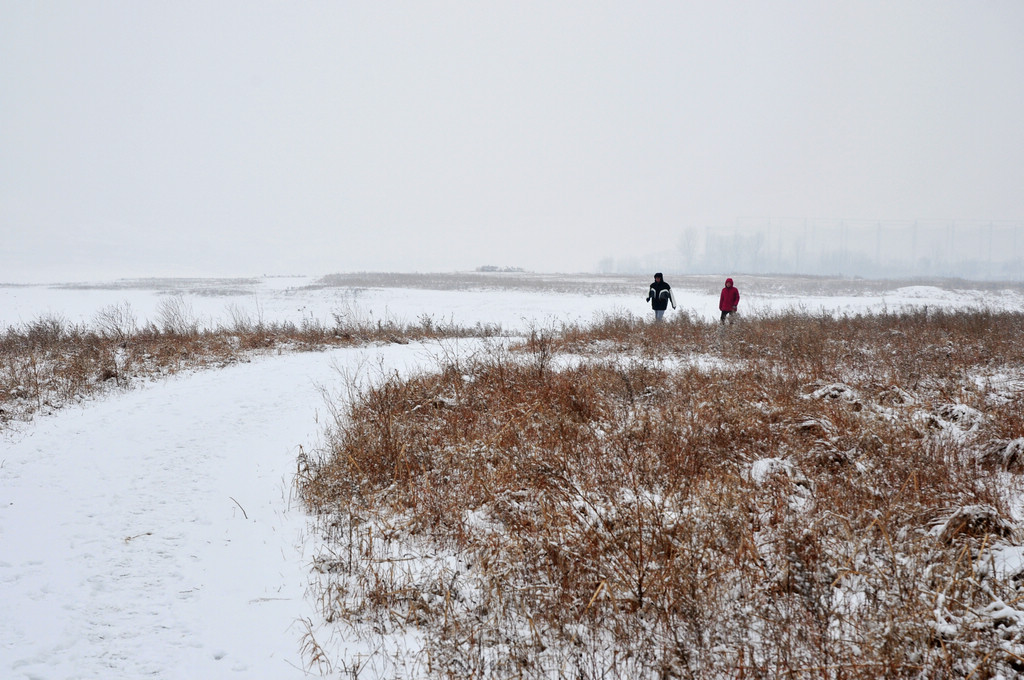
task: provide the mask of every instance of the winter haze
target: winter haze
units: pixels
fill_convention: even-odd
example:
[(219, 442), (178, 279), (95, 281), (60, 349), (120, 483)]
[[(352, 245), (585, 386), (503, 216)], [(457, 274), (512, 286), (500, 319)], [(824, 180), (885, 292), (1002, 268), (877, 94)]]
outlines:
[(562, 2), (27, 2), (0, 0), (0, 282), (35, 282), (139, 276), (204, 276), (361, 271), (452, 271), (493, 264), (542, 271), (611, 271), (651, 266), (668, 271), (743, 269), (907, 272), (908, 263), (930, 273), (948, 273), (964, 257), (973, 276), (1014, 275), (1024, 251), (1024, 2), (1004, 1)]

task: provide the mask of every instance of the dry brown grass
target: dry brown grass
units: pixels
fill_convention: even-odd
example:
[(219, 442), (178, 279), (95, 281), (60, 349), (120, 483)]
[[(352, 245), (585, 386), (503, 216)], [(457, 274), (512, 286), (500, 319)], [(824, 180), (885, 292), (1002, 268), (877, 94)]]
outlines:
[(71, 324), (61, 317), (49, 316), (0, 331), (0, 431), (16, 422), (31, 419), (35, 413), (59, 408), (107, 390), (128, 388), (136, 382), (185, 370), (218, 367), (250, 358), (256, 353), (317, 350), (334, 346), (352, 346), (370, 343), (405, 343), (415, 340), (500, 334), (500, 327), (463, 328), (424, 317), (414, 324), (335, 317), (333, 324), (307, 318), (301, 323), (265, 323), (236, 313), (230, 325), (203, 329), (181, 297), (168, 297), (161, 302), (157, 320), (140, 326), (128, 304), (112, 306), (99, 311), (91, 324)]
[[(521, 345), (410, 378), (386, 377), (337, 414), (320, 456), (301, 457), (298, 481), (304, 499), (321, 517), (327, 546), (314, 565), (322, 575), (314, 592), (326, 618), (376, 642), (378, 677), (722, 678), (993, 678), (1024, 673), (1024, 573), (997, 567), (997, 556), (1020, 544), (1018, 472), (1024, 467), (1024, 314), (986, 312), (921, 312), (842, 318), (781, 313), (723, 328), (679, 316), (671, 323), (649, 324), (632, 317), (609, 317), (591, 327), (534, 332)], [(403, 657), (390, 642), (414, 632), (423, 644)]]
[[(395, 273), (357, 272), (333, 274), (321, 277), (311, 284), (309, 288), (337, 288), (390, 287), (441, 290), (519, 290), (529, 292), (547, 292), (600, 295), (620, 294), (633, 296), (649, 282), (649, 274), (546, 274), (527, 272), (503, 273)], [(1012, 281), (969, 281), (952, 278), (872, 279), (824, 276), (775, 274), (771, 275), (742, 274), (743, 289), (765, 295), (802, 296), (858, 296), (890, 292), (906, 286), (931, 286), (946, 290), (1001, 291), (1024, 291), (1024, 284)], [(665, 276), (676, 290), (695, 290), (717, 296), (725, 277), (718, 275), (697, 275), (668, 272)]]

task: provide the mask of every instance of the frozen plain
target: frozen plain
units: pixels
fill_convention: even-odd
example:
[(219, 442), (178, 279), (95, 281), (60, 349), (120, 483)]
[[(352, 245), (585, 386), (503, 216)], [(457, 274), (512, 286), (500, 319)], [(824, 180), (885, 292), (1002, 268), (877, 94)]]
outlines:
[[(0, 437), (0, 583), (5, 613), (0, 619), (0, 678), (284, 678), (317, 675), (305, 666), (300, 649), (307, 621), (316, 626), (315, 608), (306, 598), (312, 548), (305, 514), (293, 498), (291, 485), (298, 452), (315, 448), (327, 414), (324, 394), (342, 394), (347, 374), (429, 370), (440, 347), (413, 343), (262, 357), (221, 369), (180, 374), (45, 415)], [(445, 290), (382, 287), (308, 288), (306, 278), (263, 279), (227, 286), (206, 281), (152, 283), (148, 286), (0, 286), (0, 326), (20, 325), (48, 315), (87, 325), (106, 306), (128, 303), (141, 322), (158, 318), (160, 301), (171, 293), (181, 296), (205, 325), (225, 324), (241, 313), (271, 321), (331, 320), (333, 314), (412, 322), (424, 315), (462, 325), (495, 324), (512, 333), (564, 321), (586, 321), (606, 313), (651, 314), (644, 302), (647, 280), (636, 278), (637, 293), (582, 294), (505, 288)], [(925, 306), (950, 308), (981, 305), (1024, 310), (1020, 289), (1000, 291), (993, 302), (992, 290), (905, 286), (858, 295), (799, 297), (750, 291), (739, 277), (743, 309), (787, 309), (851, 313)], [(680, 312), (715, 316), (716, 291), (676, 288)], [(477, 345), (466, 340), (455, 347), (470, 351)]]

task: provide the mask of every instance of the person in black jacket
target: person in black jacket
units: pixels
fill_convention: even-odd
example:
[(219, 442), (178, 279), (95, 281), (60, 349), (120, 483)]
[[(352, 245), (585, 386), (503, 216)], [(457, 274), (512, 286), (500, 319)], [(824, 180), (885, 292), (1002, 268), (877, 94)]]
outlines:
[(661, 321), (669, 303), (671, 303), (673, 309), (676, 309), (676, 302), (670, 285), (663, 280), (662, 272), (654, 274), (654, 282), (651, 284), (647, 301), (650, 302), (655, 313), (655, 321)]

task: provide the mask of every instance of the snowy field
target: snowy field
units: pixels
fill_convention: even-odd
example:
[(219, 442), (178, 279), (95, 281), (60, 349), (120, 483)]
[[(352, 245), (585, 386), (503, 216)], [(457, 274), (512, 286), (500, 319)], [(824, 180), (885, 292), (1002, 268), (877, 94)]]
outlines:
[[(296, 678), (309, 676), (300, 653), (307, 622), (316, 620), (314, 605), (307, 600), (311, 544), (305, 515), (292, 496), (291, 484), (299, 451), (314, 449), (326, 418), (324, 394), (339, 394), (352, 375), (428, 369), (441, 348), (423, 343), (265, 356), (217, 370), (188, 372), (36, 418), (27, 426), (0, 436), (0, 580), (5, 614), (0, 618), (0, 679), (100, 678)], [(648, 279), (619, 279), (614, 286), (592, 288), (580, 277), (552, 290), (517, 284), (437, 290), (422, 287), (312, 286), (313, 279), (294, 277), (228, 281), (158, 281), (63, 285), (0, 286), (0, 326), (15, 326), (48, 316), (88, 325), (103, 308), (128, 303), (141, 323), (158, 318), (162, 298), (179, 295), (205, 326), (228, 324), (241, 314), (267, 321), (331, 320), (334, 315), (413, 322), (424, 315), (462, 325), (495, 324), (514, 334), (539, 325), (590, 320), (609, 313), (651, 314), (644, 301)], [(1024, 309), (1020, 287), (1005, 290), (912, 285), (833, 295), (800, 295), (749, 286), (738, 276), (742, 313), (792, 308), (841, 314), (918, 307), (988, 306), (1000, 309)], [(717, 287), (676, 285), (679, 312), (716, 319)]]
[[(331, 324), (335, 315), (356, 316), (362, 321), (389, 320), (408, 324), (427, 316), (438, 322), (453, 322), (464, 326), (497, 325), (508, 331), (522, 331), (535, 324), (590, 321), (602, 314), (625, 312), (642, 315), (651, 313), (644, 300), (650, 278), (634, 277), (496, 275), (492, 278), (468, 275), (465, 284), (457, 287), (458, 276), (436, 281), (427, 276), (396, 278), (395, 285), (381, 285), (380, 276), (352, 277), (347, 285), (323, 286), (313, 277), (274, 277), (247, 279), (155, 279), (43, 285), (0, 285), (0, 327), (30, 323), (42, 317), (57, 317), (71, 323), (90, 324), (100, 310), (115, 305), (129, 305), (141, 323), (158, 320), (161, 301), (173, 296), (182, 299), (203, 326), (229, 325), (238, 316), (270, 322), (316, 320)], [(748, 282), (739, 276), (736, 283), (742, 294), (741, 315), (772, 310), (800, 309), (810, 313), (850, 314), (915, 307), (989, 306), (994, 309), (1024, 309), (1024, 286), (976, 287), (964, 282), (932, 285), (846, 281), (830, 286), (828, 280), (812, 279), (779, 285), (772, 278), (758, 277)], [(679, 311), (701, 318), (716, 318), (720, 281), (705, 277), (676, 280), (666, 277), (674, 289)]]

